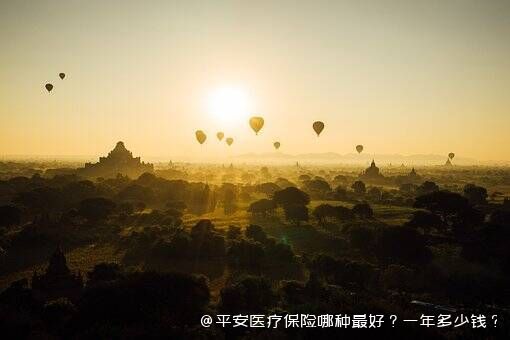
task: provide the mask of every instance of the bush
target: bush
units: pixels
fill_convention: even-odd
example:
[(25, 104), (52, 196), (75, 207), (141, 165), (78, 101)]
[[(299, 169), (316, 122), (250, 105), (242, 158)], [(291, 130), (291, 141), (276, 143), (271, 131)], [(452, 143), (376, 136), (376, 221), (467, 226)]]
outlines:
[(269, 282), (265, 279), (261, 277), (248, 277), (233, 285), (225, 287), (221, 290), (219, 308), (218, 308), (221, 313), (232, 314), (263, 314), (269, 311), (270, 308), (276, 305), (278, 301), (276, 295), (273, 291)]
[(421, 264), (429, 262), (432, 256), (430, 251), (426, 246), (424, 237), (414, 229), (409, 227), (399, 226), (397, 227), (387, 227), (380, 231), (376, 239), (375, 249), (378, 259), (384, 263)]
[(366, 218), (368, 219), (373, 218), (373, 211), (371, 207), (368, 203), (358, 203), (353, 206), (352, 210), (353, 214), (359, 217), (360, 218)]

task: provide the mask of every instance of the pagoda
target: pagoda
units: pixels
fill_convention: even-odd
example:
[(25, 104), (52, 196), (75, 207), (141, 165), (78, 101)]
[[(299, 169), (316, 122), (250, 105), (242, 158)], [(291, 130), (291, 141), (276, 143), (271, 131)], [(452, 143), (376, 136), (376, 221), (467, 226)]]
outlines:
[(359, 177), (361, 180), (368, 181), (380, 181), (385, 179), (385, 177), (381, 174), (379, 169), (376, 165), (374, 160), (372, 160), (370, 167), (369, 167), (362, 172)]
[(78, 298), (83, 287), (83, 280), (81, 274), (72, 273), (68, 267), (66, 258), (60, 246), (59, 245), (50, 258), (48, 266), (44, 274), (39, 274), (35, 271), (32, 278), (32, 288), (35, 296), (42, 300), (49, 300), (61, 297), (65, 297), (72, 300)]
[(154, 168), (153, 164), (141, 162), (140, 157), (133, 157), (132, 152), (128, 151), (122, 141), (119, 141), (113, 150), (105, 157), (100, 157), (98, 163), (86, 163), (84, 168), (78, 169), (78, 174), (85, 177), (92, 177), (113, 178), (120, 174), (133, 178), (137, 178), (144, 173), (154, 173)]

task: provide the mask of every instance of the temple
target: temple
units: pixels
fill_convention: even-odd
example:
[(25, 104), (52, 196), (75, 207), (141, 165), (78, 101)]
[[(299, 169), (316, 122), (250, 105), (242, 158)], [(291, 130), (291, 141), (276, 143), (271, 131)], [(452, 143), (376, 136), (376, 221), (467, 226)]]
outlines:
[(381, 174), (379, 169), (376, 165), (374, 159), (369, 167), (358, 177), (362, 180), (367, 181), (380, 181), (385, 179), (385, 177)]
[(396, 184), (404, 184), (408, 183), (413, 184), (417, 184), (421, 182), (422, 181), (422, 177), (417, 173), (414, 167), (413, 167), (409, 174), (405, 175), (396, 176), (394, 180)]
[(139, 157), (133, 157), (132, 153), (126, 149), (123, 142), (119, 141), (113, 150), (109, 152), (108, 157), (100, 157), (98, 163), (86, 163), (84, 168), (78, 169), (78, 174), (85, 177), (96, 177), (110, 178), (115, 177), (119, 174), (126, 175), (132, 178), (137, 178), (142, 174), (147, 172), (152, 173), (154, 170), (153, 164), (141, 162)]
[(48, 266), (45, 273), (40, 275), (35, 271), (32, 278), (32, 288), (35, 296), (42, 300), (49, 300), (61, 297), (66, 297), (73, 300), (79, 296), (83, 287), (83, 280), (81, 274), (75, 274), (71, 272), (67, 265), (67, 262), (64, 254), (60, 246), (59, 246), (50, 258)]

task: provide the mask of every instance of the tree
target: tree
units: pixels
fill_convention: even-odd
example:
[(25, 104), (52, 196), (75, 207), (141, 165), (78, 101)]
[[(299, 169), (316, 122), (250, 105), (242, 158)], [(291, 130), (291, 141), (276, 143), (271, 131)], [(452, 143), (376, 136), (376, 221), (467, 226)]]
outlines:
[(118, 200), (139, 201), (146, 203), (150, 203), (154, 200), (155, 196), (154, 192), (152, 188), (143, 186), (137, 184), (133, 184), (123, 188), (117, 195)]
[(366, 187), (364, 182), (359, 180), (353, 183), (351, 187), (354, 191), (356, 194), (360, 195), (365, 194), (366, 190)]
[(487, 202), (487, 198), (488, 196), (487, 191), (484, 187), (473, 185), (475, 184), (466, 184), (463, 190), (464, 195), (472, 205), (485, 205)]
[(442, 219), (437, 215), (433, 213), (426, 211), (419, 210), (414, 212), (411, 218), (405, 225), (410, 227), (421, 228), (426, 234), (433, 228), (437, 230), (441, 229), (444, 225)]
[(230, 225), (228, 228), (226, 235), (227, 239), (231, 240), (238, 239), (241, 237), (241, 228), (238, 226)]
[(327, 181), (316, 179), (312, 180), (308, 180), (303, 182), (303, 189), (309, 193), (311, 195), (316, 197), (321, 198), (327, 193), (331, 191), (331, 188)]
[(79, 215), (83, 216), (90, 222), (98, 222), (107, 218), (116, 208), (116, 204), (112, 201), (106, 198), (100, 197), (92, 198), (86, 199), (80, 202), (78, 210)]
[(368, 203), (358, 203), (353, 206), (352, 211), (355, 215), (361, 218), (373, 218), (373, 211), (371, 207)]
[(309, 195), (295, 187), (289, 187), (282, 190), (275, 192), (273, 200), (279, 205), (284, 207), (291, 205), (305, 206), (309, 204), (310, 200)]
[(354, 219), (355, 216), (352, 210), (346, 207), (342, 206), (336, 206), (335, 209), (335, 214), (337, 219), (341, 221), (343, 220), (347, 220), (348, 221)]
[(87, 273), (88, 283), (87, 281), (87, 286), (91, 286), (103, 282), (113, 281), (121, 278), (121, 270), (120, 266), (116, 263), (107, 263), (103, 262), (94, 266), (93, 270)]
[(305, 222), (309, 220), (308, 208), (306, 206), (302, 205), (286, 205), (288, 206), (284, 206), (284, 210), (285, 214), (287, 220), (292, 222), (298, 225), (303, 221)]
[(247, 211), (255, 215), (260, 215), (264, 216), (273, 215), (277, 207), (276, 203), (272, 200), (266, 199), (261, 199), (250, 204), (250, 205)]
[(62, 208), (67, 202), (63, 199), (62, 192), (57, 189), (49, 187), (41, 187), (31, 190), (32, 191), (21, 192), (16, 195), (13, 200), (16, 203), (27, 208), (28, 211), (35, 214), (56, 212), (62, 209)]
[(224, 210), (225, 215), (229, 215), (232, 214), (236, 211), (237, 207), (236, 202), (236, 196), (235, 191), (229, 188), (227, 188), (224, 192), (223, 200), (223, 204)]
[(13, 206), (9, 206), (8, 205), (4, 206), (0, 206), (0, 226), (3, 227), (10, 227), (15, 225), (19, 225), (21, 221), (21, 211), (17, 208)]
[(375, 239), (375, 234), (374, 230), (368, 227), (362, 226), (357, 226), (349, 229), (348, 233), (349, 241), (353, 247), (366, 251), (373, 248), (374, 243)]
[(396, 227), (387, 227), (382, 229), (379, 233), (376, 239), (375, 248), (376, 254), (379, 260), (384, 263), (423, 264), (430, 261), (432, 257), (430, 250), (426, 247), (425, 238), (414, 229), (409, 227), (398, 226)]
[(382, 196), (382, 191), (380, 188), (376, 187), (372, 187), (368, 189), (367, 193), (370, 198), (377, 201), (378, 200), (380, 200)]
[(272, 197), (273, 194), (277, 191), (281, 189), (276, 183), (270, 182), (265, 182), (267, 183), (262, 183), (257, 185), (255, 188), (256, 191), (262, 193), (264, 193), (268, 197)]
[(424, 182), (416, 188), (416, 192), (418, 196), (424, 195), (427, 194), (434, 192), (439, 191), (439, 188), (437, 184), (431, 181), (426, 181)]
[(264, 231), (261, 226), (255, 225), (248, 225), (250, 226), (246, 227), (245, 233), (246, 237), (255, 241), (263, 243), (268, 240), (267, 239), (267, 235)]
[(270, 283), (267, 279), (260, 277), (248, 277), (234, 285), (225, 287), (221, 291), (221, 297), (218, 310), (222, 313), (233, 314), (233, 313), (256, 314), (265, 313), (272, 307), (276, 305), (277, 301), (276, 295), (273, 291)]
[(334, 191), (333, 196), (335, 200), (345, 200), (347, 197), (347, 192), (346, 188), (342, 185), (340, 185), (336, 187)]
[(434, 191), (427, 194), (417, 197), (413, 207), (426, 209), (440, 216), (445, 223), (449, 222), (450, 218), (469, 208), (469, 204), (467, 199), (459, 194), (447, 191)]
[(318, 220), (319, 224), (323, 225), (327, 220), (329, 218), (335, 218), (336, 216), (337, 211), (336, 211), (335, 207), (329, 204), (321, 204), (316, 207), (313, 211), (312, 215)]
[(408, 194), (414, 193), (417, 190), (418, 186), (414, 184), (410, 183), (404, 183), (400, 185), (399, 190), (400, 192)]
[(306, 181), (311, 180), (311, 177), (308, 175), (307, 174), (302, 174), (304, 175), (300, 175), (298, 178), (298, 180), (303, 182)]

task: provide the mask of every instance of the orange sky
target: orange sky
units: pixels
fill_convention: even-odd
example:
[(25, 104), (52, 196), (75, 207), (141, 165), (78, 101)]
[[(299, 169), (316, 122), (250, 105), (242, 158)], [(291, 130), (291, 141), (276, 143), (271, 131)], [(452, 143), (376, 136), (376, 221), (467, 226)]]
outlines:
[[(488, 160), (510, 160), (510, 38), (510, 2), (505, 1), (188, 1), (50, 1), (28, 1), (0, 2), (0, 155), (100, 155), (111, 149), (117, 140), (123, 140), (136, 155), (169, 157), (173, 159), (272, 151), (273, 141), (280, 140), (283, 153), (328, 152), (349, 153), (361, 142), (369, 153), (446, 154), (452, 150), (459, 156)], [(245, 120), (235, 114), (219, 119), (208, 103), (208, 96), (224, 86), (240, 89), (250, 100), (249, 110), (267, 120), (259, 136), (255, 137)], [(219, 129), (236, 139), (231, 148), (217, 142), (213, 136)], [(314, 120), (323, 120), (327, 125), (320, 138), (316, 138), (311, 127)], [(203, 129), (210, 137), (202, 147), (194, 139), (195, 129)], [(50, 95), (44, 89), (46, 81), (56, 85)], [(60, 71), (68, 74), (63, 82), (58, 77)]]

